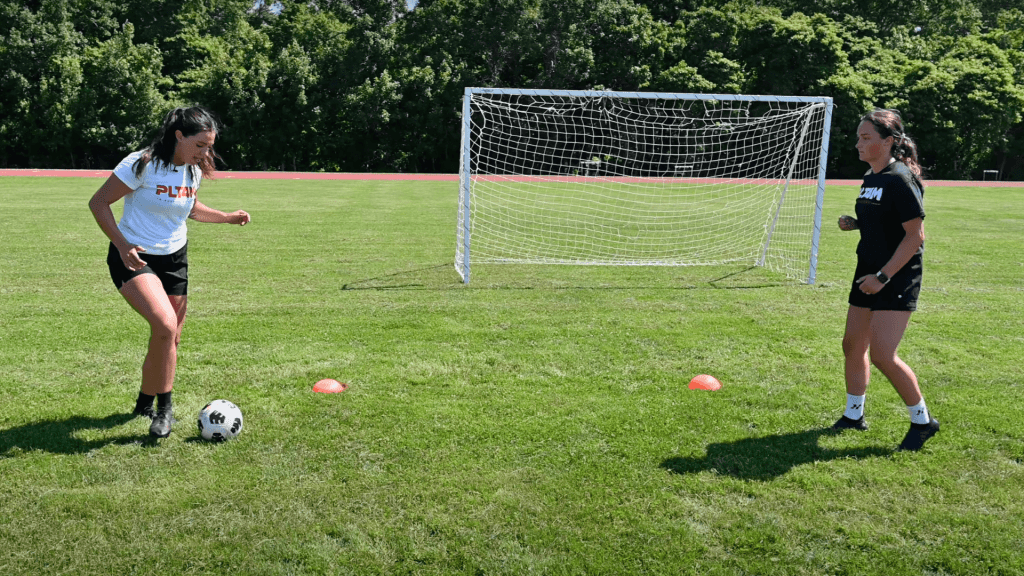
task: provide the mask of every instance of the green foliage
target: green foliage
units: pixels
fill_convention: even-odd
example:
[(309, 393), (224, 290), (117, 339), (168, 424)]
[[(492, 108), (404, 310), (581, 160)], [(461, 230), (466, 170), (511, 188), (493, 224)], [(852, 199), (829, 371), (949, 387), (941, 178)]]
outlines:
[(0, 13), (0, 166), (109, 166), (140, 142), (167, 105), (198, 103), (212, 108), (226, 123), (218, 148), (233, 169), (456, 172), (462, 95), (467, 86), (775, 94), (829, 95), (836, 103), (828, 171), (831, 177), (854, 177), (864, 168), (852, 151), (851, 133), (860, 114), (875, 106), (899, 106), (910, 120), (934, 177), (978, 177), (980, 170), (997, 166), (1005, 176), (1024, 173), (1024, 133), (1018, 96), (1024, 87), (1024, 12), (1008, 0), (908, 0), (897, 7), (883, 0), (424, 0), (409, 12), (403, 0), (286, 0), (276, 3), (241, 0), (42, 0), (21, 5), (4, 3)]
[(0, 41), (0, 161), (31, 166), (45, 166), (53, 157), (63, 164), (73, 157), (67, 145), (75, 128), (75, 102), (83, 81), (80, 54), (88, 39), (75, 30), (67, 2), (53, 0), (42, 3), (37, 12), (13, 3), (3, 3), (0, 7), (0, 20), (5, 26)]
[[(157, 125), (166, 112), (167, 104), (164, 95), (173, 82), (161, 75), (161, 53), (152, 45), (133, 43), (133, 26), (127, 23), (123, 29), (107, 40), (85, 50), (81, 59), (84, 80), (77, 100), (76, 129), (71, 140), (75, 148), (102, 151), (136, 149), (146, 144), (153, 126)], [(106, 162), (116, 162), (120, 159), (107, 157)]]
[[(1014, 84), (1018, 87), (1024, 87), (1024, 11), (1018, 8), (999, 11), (997, 19), (997, 25), (985, 36), (985, 40), (1001, 48), (1014, 70)], [(1007, 132), (1005, 148), (993, 150), (989, 166), (998, 170), (1002, 178), (1012, 180), (1024, 180), (1024, 123), (1017, 123)]]
[(187, 100), (205, 105), (221, 115), (226, 126), (218, 146), (229, 167), (237, 168), (243, 166), (268, 168), (266, 150), (274, 146), (273, 140), (267, 138), (261, 122), (266, 114), (274, 115), (277, 111), (267, 109), (266, 97), (269, 90), (267, 83), (273, 63), (273, 45), (265, 32), (254, 28), (245, 20), (240, 18), (229, 21), (218, 35), (206, 35), (195, 29), (184, 28), (181, 34), (187, 50), (192, 53), (200, 65), (189, 68), (179, 76), (179, 93)]
[(725, 9), (702, 8), (691, 14), (687, 14), (685, 20), (686, 29), (682, 35), (686, 40), (686, 46), (682, 49), (683, 59), (687, 65), (695, 71), (695, 82), (703, 92), (741, 93), (749, 78), (747, 69), (739, 59), (738, 51), (743, 28), (743, 11), (738, 7), (730, 7)]
[(1005, 53), (996, 46), (974, 36), (964, 39), (934, 64), (930, 62), (915, 62), (910, 65), (901, 95), (892, 100), (889, 104), (905, 111), (910, 129), (920, 142), (926, 142), (925, 164), (935, 177), (965, 179), (981, 167), (981, 161), (991, 156), (992, 151), (1005, 148), (1011, 128), (1021, 122), (1024, 111), (1024, 88), (1014, 83), (1014, 69)]
[(556, 41), (543, 47), (546, 72), (543, 82), (544, 87), (570, 86), (586, 88), (603, 85), (606, 89), (633, 91), (644, 87), (663, 66), (663, 55), (669, 49), (664, 31), (665, 25), (655, 22), (647, 11), (640, 8), (630, 0), (622, 0), (593, 3), (576, 0), (568, 14), (562, 11), (569, 2), (548, 4), (545, 8), (546, 20), (551, 28), (547, 34), (541, 33), (541, 38), (547, 36)]
[(363, 171), (371, 172), (394, 167), (399, 170), (404, 167), (405, 159), (402, 150), (390, 145), (394, 142), (390, 137), (392, 117), (391, 110), (395, 109), (402, 98), (398, 82), (394, 81), (388, 71), (384, 70), (379, 77), (368, 79), (347, 96), (348, 125), (344, 131), (345, 137), (351, 141), (350, 146), (354, 149), (360, 146), (365, 150), (362, 158), (365, 163), (358, 167)]

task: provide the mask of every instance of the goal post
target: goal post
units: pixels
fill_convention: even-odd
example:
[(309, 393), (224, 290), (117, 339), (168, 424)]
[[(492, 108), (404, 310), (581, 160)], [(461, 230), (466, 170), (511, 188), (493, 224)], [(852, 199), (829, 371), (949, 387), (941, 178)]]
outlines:
[(741, 263), (764, 267), (811, 284), (815, 281), (833, 99), (820, 97), (466, 88), (463, 102), (459, 200), (455, 268), (468, 284), (472, 265), (505, 263), (654, 266), (684, 266)]

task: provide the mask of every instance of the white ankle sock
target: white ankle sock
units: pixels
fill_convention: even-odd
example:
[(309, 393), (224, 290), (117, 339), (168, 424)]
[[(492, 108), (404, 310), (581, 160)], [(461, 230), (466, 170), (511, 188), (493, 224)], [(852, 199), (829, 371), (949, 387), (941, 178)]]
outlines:
[(921, 402), (913, 406), (907, 406), (907, 407), (912, 423), (917, 424), (928, 424), (930, 421), (930, 415), (925, 403), (925, 401), (922, 396)]
[(856, 395), (847, 394), (847, 404), (844, 416), (853, 420), (858, 420), (863, 417), (864, 409), (864, 404), (866, 395), (854, 396)]

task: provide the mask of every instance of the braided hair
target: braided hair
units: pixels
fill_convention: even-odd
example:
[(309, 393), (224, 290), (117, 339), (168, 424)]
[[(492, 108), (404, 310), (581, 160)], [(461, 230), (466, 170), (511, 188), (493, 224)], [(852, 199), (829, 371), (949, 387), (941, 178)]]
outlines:
[(894, 109), (877, 109), (861, 117), (861, 122), (868, 122), (875, 126), (876, 130), (882, 139), (893, 137), (893, 142), (891, 153), (894, 159), (905, 164), (913, 173), (920, 184), (924, 174), (918, 158), (918, 148), (916, 143), (905, 131), (900, 113)]
[[(174, 154), (177, 143), (176, 132), (180, 130), (185, 138), (205, 131), (219, 132), (220, 125), (211, 112), (198, 106), (187, 108), (175, 108), (166, 114), (161, 128), (149, 146), (142, 151), (142, 155), (133, 166), (134, 174), (140, 178), (149, 162), (157, 160), (166, 168), (172, 168)], [(190, 167), (193, 172), (193, 178), (197, 177), (195, 170), (199, 169), (205, 178), (212, 177), (215, 171), (214, 160), (222, 158), (210, 147), (210, 153), (201, 160), (199, 165)]]

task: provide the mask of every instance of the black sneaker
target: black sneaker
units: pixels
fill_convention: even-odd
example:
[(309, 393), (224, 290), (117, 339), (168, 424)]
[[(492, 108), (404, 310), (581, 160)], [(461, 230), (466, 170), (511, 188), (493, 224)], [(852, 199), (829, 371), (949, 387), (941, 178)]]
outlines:
[(133, 416), (137, 417), (141, 416), (146, 417), (152, 420), (156, 417), (156, 413), (152, 405), (147, 406), (143, 407), (136, 406), (132, 413)]
[(940, 422), (934, 418), (930, 418), (929, 424), (917, 424), (911, 423), (910, 428), (898, 448), (901, 451), (917, 451), (921, 449), (926, 441), (937, 433), (940, 429)]
[(832, 429), (834, 430), (853, 429), (863, 431), (865, 431), (869, 428), (863, 416), (856, 420), (848, 418), (844, 415), (837, 421), (833, 424)]
[(172, 408), (168, 406), (157, 411), (150, 428), (150, 435), (157, 438), (163, 438), (169, 436), (172, 425), (175, 421), (173, 417)]

